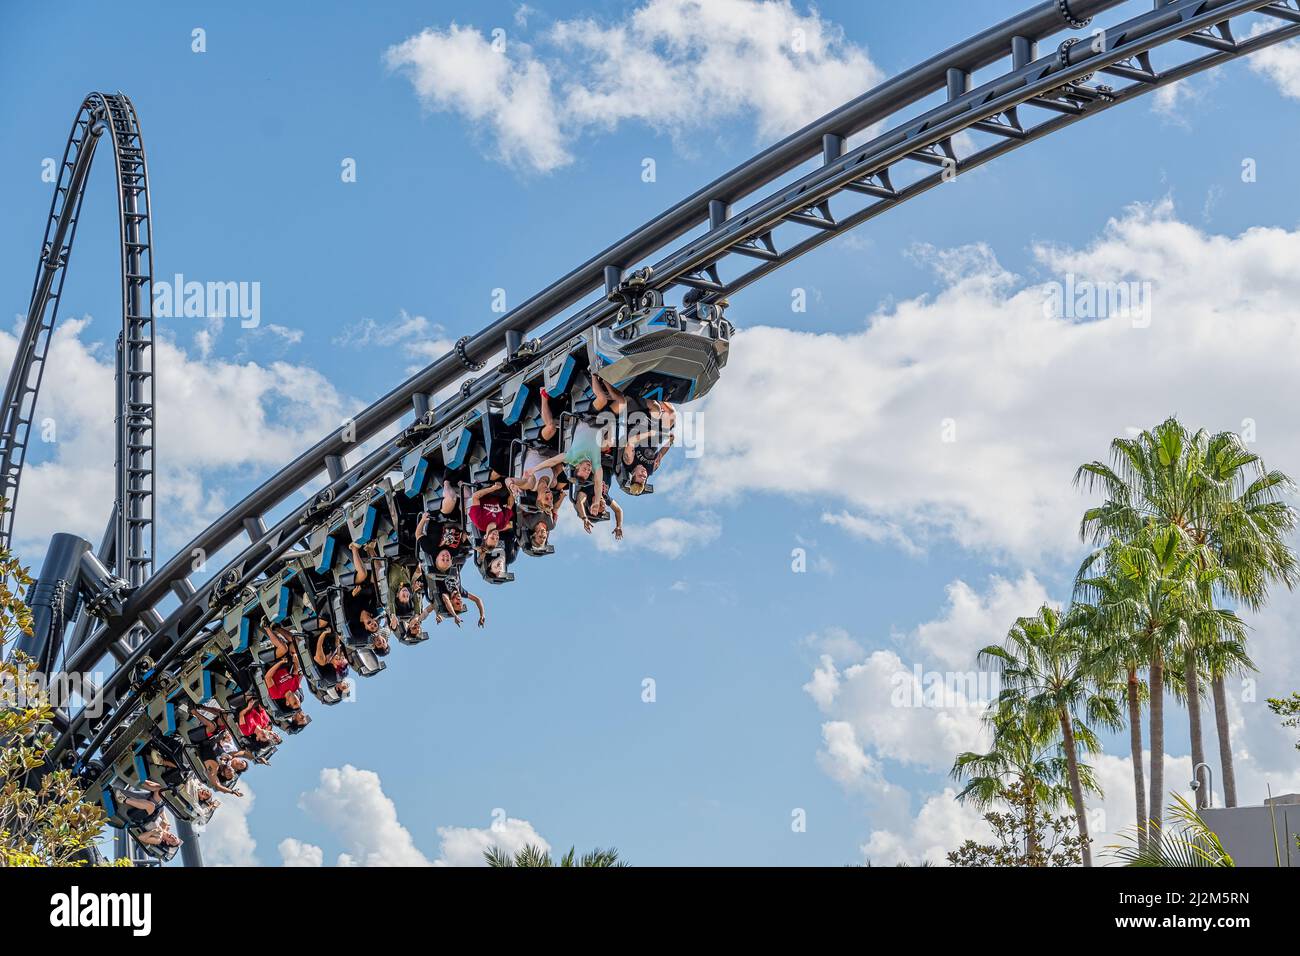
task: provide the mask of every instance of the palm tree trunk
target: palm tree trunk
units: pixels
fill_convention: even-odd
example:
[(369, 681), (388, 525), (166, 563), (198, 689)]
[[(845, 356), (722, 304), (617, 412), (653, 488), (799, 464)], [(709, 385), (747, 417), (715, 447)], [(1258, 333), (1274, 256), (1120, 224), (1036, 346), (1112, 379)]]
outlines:
[(1146, 797), (1142, 758), (1142, 734), (1140, 720), (1140, 701), (1138, 676), (1136, 667), (1129, 667), (1127, 692), (1130, 732), (1130, 744), (1134, 778), (1135, 792), (1136, 820), (1139, 849), (1146, 850)]
[(1219, 673), (1213, 676), (1212, 683), (1216, 725), (1223, 782), (1224, 797), (1226, 806), (1231, 807), (1237, 806), (1237, 799), (1225, 680), (1225, 674)]
[(1151, 784), (1148, 826), (1152, 828), (1149, 832), (1153, 835), (1158, 832), (1162, 822), (1162, 802), (1164, 783), (1164, 724), (1164, 689), (1163, 666), (1158, 650), (1152, 656), (1149, 669), (1150, 689), (1149, 709), (1151, 754), (1150, 759), (1150, 770)]
[(1195, 804), (1198, 809), (1208, 806), (1210, 797), (1209, 788), (1201, 776), (1200, 766), (1205, 760), (1201, 718), (1198, 664), (1195, 648), (1190, 647), (1184, 651), (1184, 672), (1191, 746), (1191, 759), (1193, 767), (1193, 779), (1201, 781), (1202, 786), (1198, 787), (1195, 794)]
[(1091, 867), (1092, 863), (1090, 846), (1083, 795), (1078, 764), (1076, 744), (1071, 720), (1068, 711), (1062, 709), (1059, 714), (1067, 760), (1071, 788), (1078, 830), (1080, 838), (1083, 863), (1084, 867)]

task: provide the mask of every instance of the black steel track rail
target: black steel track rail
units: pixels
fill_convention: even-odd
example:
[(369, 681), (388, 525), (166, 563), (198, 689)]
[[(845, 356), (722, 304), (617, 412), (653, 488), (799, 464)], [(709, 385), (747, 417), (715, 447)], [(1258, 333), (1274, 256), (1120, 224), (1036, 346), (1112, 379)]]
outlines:
[(155, 547), (152, 275), (152, 241), (147, 168), (138, 115), (124, 94), (92, 93), (84, 100), (73, 123), (59, 169), (27, 317), (0, 404), (0, 495), (6, 498), (9, 510), (0, 516), (0, 545), (9, 543), (37, 398), (43, 380), (49, 345), (57, 319), (88, 175), (103, 138), (111, 146), (117, 192), (122, 285), (122, 331), (119, 341), (119, 379), (115, 414), (117, 425), (115, 527), (112, 554), (103, 554), (133, 586), (143, 583), (151, 573)]
[[(1300, 9), (1294, 0), (1175, 0), (1047, 55), (1031, 58), (1034, 32), (1063, 27), (1062, 10), (1076, 23), (1119, 2), (1044, 4), (894, 79), (755, 158), (766, 180), (745, 164), (470, 339), (463, 350), (469, 360), (483, 360), (501, 348), (506, 331), (529, 331), (553, 316), (555, 302), (570, 304), (602, 287), (608, 265), (618, 273), (645, 260), (631, 254), (645, 244), (689, 231), (702, 204), (710, 229), (703, 235), (653, 263), (653, 287), (691, 286), (712, 297), (730, 294), (858, 224), (1012, 150), (1132, 98), (1300, 34)], [(126, 693), (132, 663), (148, 652), (162, 669), (178, 661), (208, 616), (207, 601), (216, 579), (235, 589), (256, 579), (327, 514), (306, 503), (266, 531), (261, 516), (325, 472), (334, 501), (343, 499), (398, 466), (403, 452), (390, 444), (349, 466), (343, 458), (348, 448), (340, 431), (317, 444), (197, 538), (131, 596), (125, 621), (141, 621), (152, 635), (104, 684), (105, 700), (113, 706), (109, 718), (91, 725), (84, 712), (75, 716), (59, 744), (89, 755), (138, 700), (139, 692)], [(386, 396), (357, 418), (355, 441), (365, 440), (465, 372), (460, 356), (452, 352)], [(947, 101), (901, 123), (847, 153), (842, 148), (847, 136), (940, 89), (947, 89)], [(190, 547), (214, 553), (245, 532), (251, 543), (212, 580), (196, 588), (187, 578)], [(824, 160), (815, 170), (733, 214), (724, 184), (748, 187), (775, 180), (816, 154)], [(601, 298), (545, 332), (542, 345), (548, 349), (611, 317), (615, 308)], [(506, 376), (489, 372), (437, 410), (438, 428), (497, 391)], [(67, 670), (89, 670), (119, 636), (120, 626), (103, 628), (64, 662)], [(1268, 30), (1243, 40), (1235, 39), (1231, 20), (1256, 11), (1276, 18)], [(1011, 71), (969, 90), (971, 71), (996, 60), (995, 45), (1012, 63)], [(1195, 48), (1200, 55), (1161, 71), (1153, 67), (1150, 54), (1158, 48)], [(953, 141), (960, 133), (996, 138), (992, 144), (960, 157)], [(154, 608), (170, 592), (182, 600), (164, 621)], [(760, 263), (725, 280), (722, 266), (741, 260)], [(938, 170), (901, 186), (904, 171), (917, 167)], [(782, 249), (779, 233), (794, 228), (810, 231)], [(844, 215), (835, 206), (864, 195), (870, 202)], [(1112, 88), (1087, 85), (1093, 75), (1124, 82)], [(691, 216), (676, 212), (693, 203)], [(1034, 124), (1030, 113), (1049, 117)]]

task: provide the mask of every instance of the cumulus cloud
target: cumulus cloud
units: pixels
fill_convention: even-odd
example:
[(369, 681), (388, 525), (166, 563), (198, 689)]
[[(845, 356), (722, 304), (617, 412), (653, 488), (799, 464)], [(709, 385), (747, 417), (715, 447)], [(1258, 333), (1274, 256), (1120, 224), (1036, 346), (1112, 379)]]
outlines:
[(384, 792), (378, 774), (347, 764), (340, 768), (322, 768), (317, 789), (301, 794), (299, 805), (306, 813), (327, 827), (346, 849), (338, 858), (338, 866), (427, 866), (431, 863), (416, 846), (410, 833), (399, 821), (394, 803)]
[(818, 763), (827, 775), (849, 790), (861, 790), (881, 795), (893, 793), (897, 791), (885, 778), (878, 760), (866, 752), (858, 739), (853, 725), (845, 721), (828, 721), (822, 725), (823, 749), (817, 753)]
[(690, 521), (673, 517), (663, 517), (644, 524), (626, 526), (624, 542), (630, 547), (644, 549), (669, 558), (677, 558), (688, 552), (693, 551), (717, 539), (721, 532), (721, 525), (716, 519), (700, 518)]
[(200, 847), (205, 866), (260, 866), (256, 853), (257, 844), (249, 828), (248, 819), (254, 807), (255, 797), (246, 780), (241, 780), (239, 788), (243, 794), (243, 798), (226, 795), (220, 795), (221, 805), (206, 826), (197, 829), (201, 837)]
[(929, 665), (934, 664), (949, 668), (966, 668), (972, 666), (980, 648), (1004, 641), (1011, 625), (1019, 617), (1032, 614), (1050, 599), (1044, 587), (1031, 572), (1026, 571), (1017, 580), (1008, 580), (996, 575), (990, 577), (987, 591), (982, 595), (963, 580), (955, 580), (946, 587), (947, 603), (939, 617), (918, 626), (912, 634), (914, 644)]
[(792, 132), (879, 82), (883, 75), (864, 49), (848, 41), (839, 27), (821, 17), (815, 7), (802, 14), (789, 0), (648, 0), (618, 21), (606, 22), (588, 18), (555, 21), (533, 45), (503, 34), (489, 35), (454, 23), (444, 29), (429, 28), (386, 50), (385, 63), (406, 75), (428, 110), (460, 114), (491, 143), (490, 149), (499, 161), (544, 173), (573, 162), (575, 142), (591, 132), (612, 130), (624, 122), (637, 121), (680, 140), (729, 118), (752, 115), (759, 138), (770, 139)]
[[(947, 601), (936, 617), (902, 634), (856, 636), (837, 626), (805, 638), (803, 644), (819, 651), (818, 661), (803, 688), (823, 716), (817, 762), (824, 773), (865, 805), (873, 827), (860, 852), (875, 865), (945, 861), (945, 854), (969, 837), (980, 838), (988, 832), (980, 814), (955, 802), (955, 789), (943, 787), (957, 753), (985, 749), (989, 739), (982, 715), (997, 689), (992, 677), (972, 671), (976, 649), (1003, 638), (1013, 618), (1033, 611), (1045, 599), (1044, 589), (1028, 572), (1014, 582), (993, 575), (982, 593), (960, 579), (947, 587)], [(940, 791), (926, 795), (923, 782), (920, 809), (911, 809), (918, 779), (934, 778)], [(865, 649), (888, 640), (893, 648)]]
[[(675, 516), (663, 517), (644, 523), (625, 523), (623, 541), (617, 541), (612, 537), (613, 522), (594, 524), (590, 539), (600, 551), (619, 552), (628, 549), (648, 551), (666, 558), (675, 559), (694, 552), (718, 539), (722, 530), (721, 523), (715, 515), (703, 513), (689, 520)], [(579, 521), (566, 519), (556, 525), (561, 536), (570, 539), (587, 537)]]
[(805, 688), (822, 712), (852, 728), (856, 740), (878, 757), (936, 772), (946, 772), (958, 752), (973, 749), (985, 736), (982, 719), (986, 702), (960, 682), (942, 686), (946, 694), (940, 698), (938, 680), (926, 682), (927, 672), (918, 673), (892, 650), (876, 650), (862, 660), (841, 669), (830, 656), (824, 654)]
[[(154, 344), (159, 401), (156, 424), (159, 452), (157, 483), (159, 513), (169, 516), (159, 527), (159, 550), (179, 546), (227, 507), (222, 483), (231, 479), (257, 477), (277, 469), (358, 407), (358, 402), (339, 393), (325, 376), (308, 366), (279, 361), (265, 363), (224, 361), (205, 356), (201, 341), (193, 354), (165, 335)], [(25, 472), (15, 527), (15, 541), (20, 554), (40, 554), (53, 531), (71, 531), (97, 542), (114, 496), (112, 403), (115, 362), (111, 347), (93, 340), (90, 317), (64, 319), (54, 333), (48, 360), (59, 374), (45, 376), (35, 419), (35, 432), (48, 440), (34, 444)], [(12, 363), (16, 347), (16, 335), (0, 331), (0, 364)]]
[[(435, 829), (440, 839), (439, 855), (432, 861), (418, 849), (409, 830), (399, 821), (396, 806), (385, 793), (378, 773), (349, 766), (321, 769), (318, 787), (301, 795), (298, 804), (311, 818), (322, 824), (345, 847), (336, 860), (338, 866), (485, 866), (484, 851), (494, 847), (512, 855), (530, 844), (549, 852), (552, 847), (529, 822), (494, 810), (492, 822), (484, 828), (444, 826)], [(284, 866), (322, 866), (325, 854), (319, 846), (286, 837), (278, 847)]]
[(863, 647), (844, 627), (832, 626), (820, 632), (808, 635), (802, 641), (803, 645), (815, 649), (821, 654), (827, 654), (835, 661), (843, 662), (860, 659), (865, 653)]
[[(823, 725), (823, 749), (818, 756), (824, 769), (841, 784), (855, 778), (878, 779), (876, 789), (885, 792), (884, 779), (875, 762), (879, 760), (936, 773), (947, 773), (957, 753), (979, 747), (987, 738), (982, 719), (987, 702), (997, 694), (994, 674), (974, 671), (977, 649), (1002, 640), (1015, 618), (1032, 612), (1047, 599), (1044, 588), (1028, 571), (1015, 582), (992, 575), (983, 594), (960, 579), (948, 585), (946, 604), (937, 616), (907, 632), (887, 636), (896, 648), (864, 649), (871, 636), (856, 636), (837, 626), (804, 639), (804, 644), (819, 651), (818, 662), (804, 688), (828, 720)], [(874, 636), (877, 645), (885, 636)]]
[[(702, 455), (683, 464), (685, 486), (743, 499), (761, 491), (826, 500), (829, 524), (910, 551), (950, 540), (970, 552), (1019, 563), (1078, 556), (1078, 518), (1090, 501), (1070, 484), (1078, 464), (1106, 455), (1110, 439), (1132, 425), (1149, 427), (1171, 414), (1212, 429), (1254, 429), (1258, 448), (1273, 466), (1296, 470), (1283, 456), (1300, 444), (1300, 423), (1278, 397), (1295, 393), (1290, 357), (1300, 333), (1300, 231), (1255, 227), (1235, 236), (1211, 235), (1176, 219), (1170, 202), (1131, 208), (1082, 249), (1039, 244), (1034, 253), (1045, 282), (1027, 282), (1003, 269), (987, 246), (917, 251), (941, 276), (938, 292), (882, 307), (857, 331), (838, 334), (759, 326), (736, 332), (725, 382), (702, 402), (710, 434)], [(791, 467), (790, 445), (771, 435), (798, 435), (798, 457), (818, 467)], [(813, 419), (805, 413), (814, 396), (824, 396)]]
[(902, 864), (917, 865), (926, 861), (938, 865), (946, 862), (946, 855), (969, 839), (984, 842), (992, 841), (992, 832), (980, 811), (956, 800), (957, 790), (947, 786), (940, 792), (926, 798), (916, 816), (899, 830), (878, 829), (873, 831), (860, 849), (864, 861), (881, 866)]
[(321, 867), (323, 863), (323, 851), (320, 847), (291, 838), (287, 838), (278, 843), (278, 851), (281, 857), (282, 865), (286, 867)]
[[(1251, 55), (1248, 60), (1252, 70), (1272, 81), (1283, 95), (1292, 99), (1300, 99), (1300, 44), (1294, 40), (1264, 48)], [(1261, 22), (1252, 29), (1248, 36), (1252, 37), (1276, 27), (1277, 23), (1274, 21), (1270, 23)]]
[(486, 866), (484, 853), (492, 847), (513, 855), (528, 845), (536, 846), (545, 852), (550, 852), (551, 846), (528, 821), (503, 816), (485, 828), (459, 827), (438, 827), (437, 832), (441, 839), (440, 857), (434, 863), (438, 866)]

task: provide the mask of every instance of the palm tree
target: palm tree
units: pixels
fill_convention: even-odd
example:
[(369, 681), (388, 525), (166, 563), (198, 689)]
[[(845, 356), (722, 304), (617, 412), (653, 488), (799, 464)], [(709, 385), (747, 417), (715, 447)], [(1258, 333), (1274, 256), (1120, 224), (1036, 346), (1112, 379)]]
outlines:
[(1223, 776), (1222, 782), (1225, 804), (1232, 806), (1237, 802), (1228, 717), (1226, 678), (1257, 669), (1247, 651), (1244, 639), (1233, 636), (1211, 642), (1202, 652), (1205, 668), (1210, 680), (1216, 725), (1216, 733)]
[[(1227, 490), (1227, 504), (1211, 520), (1202, 522), (1196, 533), (1203, 536), (1216, 551), (1221, 565), (1234, 571), (1225, 594), (1256, 611), (1267, 601), (1269, 585), (1276, 580), (1291, 589), (1300, 577), (1300, 564), (1285, 539), (1297, 525), (1297, 511), (1282, 498), (1295, 492), (1295, 484), (1284, 472), (1267, 470), (1259, 457), (1247, 451), (1234, 433), (1222, 433), (1211, 440), (1208, 457), (1214, 479)], [(1237, 806), (1237, 800), (1227, 704), (1226, 677), (1252, 665), (1243, 648), (1240, 654), (1211, 655), (1210, 669), (1225, 800), (1228, 807)]]
[[(557, 866), (550, 854), (536, 845), (528, 844), (513, 855), (495, 846), (483, 852), (489, 867), (507, 867), (549, 868)], [(572, 846), (558, 863), (558, 867), (628, 867), (628, 863), (620, 859), (618, 852), (615, 848), (604, 849), (598, 848), (585, 854), (579, 859), (576, 855), (575, 850)]]
[(1029, 720), (1058, 724), (1085, 866), (1092, 866), (1078, 750), (1080, 743), (1087, 752), (1098, 748), (1091, 723), (1117, 728), (1122, 723), (1117, 705), (1118, 687), (1099, 666), (1097, 649), (1089, 645), (1078, 615), (1064, 615), (1045, 603), (1035, 616), (1018, 618), (1003, 646), (992, 645), (978, 652), (981, 663), (993, 663), (1001, 669), (1003, 686), (997, 706), (1023, 709)]
[(1139, 843), (1145, 843), (1147, 814), (1141, 719), (1141, 705), (1147, 694), (1147, 688), (1139, 673), (1150, 657), (1138, 632), (1130, 631), (1127, 625), (1115, 622), (1116, 615), (1108, 613), (1122, 598), (1123, 579), (1114, 580), (1102, 578), (1097, 590), (1105, 595), (1095, 604), (1075, 604), (1080, 627), (1088, 633), (1090, 644), (1097, 649), (1097, 666), (1107, 681), (1123, 681), (1130, 739), (1130, 751), (1134, 782), (1135, 816)]
[[(1079, 467), (1074, 481), (1104, 490), (1106, 501), (1085, 513), (1080, 534), (1096, 543), (1130, 539), (1147, 525), (1177, 529), (1183, 547), (1193, 556), (1199, 573), (1219, 569), (1203, 599), (1212, 607), (1217, 594), (1256, 610), (1266, 602), (1269, 584), (1278, 580), (1290, 588), (1300, 579), (1300, 565), (1285, 539), (1297, 524), (1297, 512), (1282, 499), (1295, 489), (1292, 480), (1280, 471), (1266, 471), (1260, 458), (1247, 450), (1238, 435), (1227, 431), (1212, 435), (1202, 429), (1192, 434), (1173, 417), (1132, 439), (1118, 438), (1111, 443), (1112, 466), (1096, 461)], [(1180, 647), (1194, 764), (1204, 761), (1200, 714), (1199, 666), (1206, 649), (1193, 639)], [(1236, 805), (1236, 799), (1224, 672), (1210, 669), (1226, 803)]]
[[(994, 732), (991, 748), (987, 753), (964, 752), (958, 755), (951, 771), (952, 778), (966, 781), (966, 785), (956, 796), (960, 802), (970, 802), (980, 809), (988, 809), (998, 803), (1008, 790), (1022, 790), (1027, 795), (1024, 804), (1024, 831), (1029, 835), (1026, 856), (1034, 859), (1039, 849), (1035, 840), (1038, 828), (1033, 819), (1038, 813), (1058, 807), (1070, 798), (1070, 790), (1065, 781), (1068, 772), (1067, 763), (1057, 747), (1052, 725), (1045, 725), (1041, 719), (1030, 719), (1025, 713), (994, 705), (985, 719)], [(1089, 787), (1096, 787), (1089, 768), (1083, 767), (1083, 778)]]
[[(1241, 633), (1245, 627), (1233, 612), (1206, 606), (1203, 600), (1206, 587), (1213, 587), (1215, 568), (1198, 575), (1194, 556), (1184, 551), (1177, 528), (1151, 526), (1138, 532), (1131, 542), (1117, 539), (1091, 554), (1082, 564), (1075, 586), (1078, 598), (1089, 603), (1079, 612), (1081, 625), (1101, 634), (1127, 633), (1131, 647), (1099, 652), (1099, 667), (1104, 670), (1118, 658), (1145, 656), (1148, 665), (1151, 763), (1150, 809), (1145, 815), (1149, 824), (1157, 829), (1161, 826), (1164, 788), (1164, 730), (1165, 662), (1190, 643), (1209, 645)], [(1135, 750), (1132, 759), (1140, 766), (1140, 749)], [(1130, 721), (1135, 709), (1130, 695)], [(1139, 808), (1138, 823), (1141, 827), (1144, 815)], [(1140, 748), (1140, 737), (1133, 738)]]

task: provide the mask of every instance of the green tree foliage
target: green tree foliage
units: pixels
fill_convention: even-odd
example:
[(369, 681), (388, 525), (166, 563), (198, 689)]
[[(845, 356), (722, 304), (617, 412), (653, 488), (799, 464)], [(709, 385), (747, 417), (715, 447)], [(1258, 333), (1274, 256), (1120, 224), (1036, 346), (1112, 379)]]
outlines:
[(1127, 867), (1176, 867), (1181, 868), (1234, 867), (1235, 863), (1218, 838), (1188, 801), (1180, 795), (1174, 794), (1174, 801), (1166, 810), (1170, 823), (1164, 826), (1151, 823), (1145, 835), (1137, 828), (1131, 828), (1122, 835), (1125, 842), (1110, 847), (1113, 856)]
[(1078, 625), (1077, 615), (1062, 616), (1058, 609), (1044, 604), (1035, 616), (1019, 618), (1010, 631), (1004, 644), (985, 647), (979, 654), (980, 663), (992, 663), (1000, 669), (1004, 686), (995, 707), (1007, 713), (1022, 713), (1031, 724), (1041, 728), (1045, 739), (1057, 741), (1066, 760), (1067, 779), (1078, 828), (1084, 866), (1091, 866), (1090, 842), (1086, 824), (1085, 791), (1098, 791), (1085, 766), (1079, 762), (1080, 750), (1091, 752), (1099, 749), (1093, 725), (1117, 728), (1122, 725), (1118, 703), (1120, 688), (1107, 671), (1098, 666), (1098, 650), (1089, 643), (1088, 632)]
[[(49, 771), (44, 764), (54, 739), (49, 730), (52, 712), (43, 684), (29, 668), (32, 662), (21, 654), (13, 654), (0, 663), (0, 866), (80, 866), (82, 855), (98, 841), (106, 821), (101, 808), (84, 801), (79, 782), (68, 770)], [(26, 568), (7, 550), (0, 547), (0, 655), (9, 642), (31, 629), (31, 614), (19, 591), (32, 583)]]
[(947, 854), (948, 864), (959, 867), (1054, 867), (1079, 866), (1083, 861), (1083, 853), (1086, 843), (1078, 834), (1073, 815), (1054, 815), (1044, 812), (1034, 783), (1027, 780), (1000, 790), (997, 802), (1007, 807), (1006, 811), (991, 811), (983, 817), (993, 830), (996, 843), (981, 844), (969, 839), (955, 850)]
[[(1282, 722), (1283, 726), (1294, 728), (1300, 727), (1300, 692), (1295, 692), (1288, 698), (1269, 698), (1267, 702), (1270, 710), (1284, 718)], [(1296, 741), (1296, 749), (1300, 751), (1300, 740)]]
[(557, 864), (548, 852), (533, 844), (529, 844), (512, 855), (496, 847), (491, 847), (483, 853), (489, 867), (525, 867), (534, 868), (565, 867), (625, 867), (630, 865), (619, 858), (618, 852), (615, 848), (604, 849), (598, 848), (578, 858), (572, 846)]

